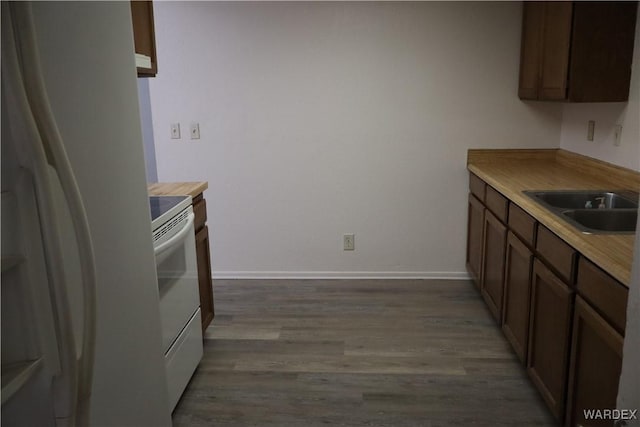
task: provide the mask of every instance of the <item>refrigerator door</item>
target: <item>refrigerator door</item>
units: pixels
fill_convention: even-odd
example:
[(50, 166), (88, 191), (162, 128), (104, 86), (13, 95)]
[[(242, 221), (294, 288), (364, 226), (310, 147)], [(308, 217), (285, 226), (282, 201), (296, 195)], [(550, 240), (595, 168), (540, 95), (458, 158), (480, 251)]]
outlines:
[[(89, 425), (169, 426), (171, 422), (161, 344), (159, 301), (148, 209), (137, 95), (130, 8), (127, 2), (38, 2), (34, 3), (2, 2), (2, 140), (3, 232), (2, 341), (3, 425)], [(97, 285), (94, 329), (85, 257), (88, 240), (93, 240)], [(19, 52), (19, 70), (8, 68), (12, 61), (5, 61), (5, 46), (15, 34)], [(23, 79), (29, 105), (26, 109), (17, 93)], [(5, 201), (16, 204), (16, 213), (5, 217)], [(79, 203), (85, 206), (87, 215), (84, 220), (76, 215)], [(66, 162), (77, 178), (75, 188), (65, 167)], [(18, 22), (13, 29), (6, 19), (9, 15)], [(95, 367), (90, 375), (94, 341)], [(90, 336), (95, 328), (95, 342)]]
[(95, 254), (97, 283), (96, 292), (96, 344), (91, 397), (91, 426), (131, 425), (140, 426), (167, 426), (171, 424), (161, 339), (159, 300), (151, 231), (140, 119), (130, 6), (129, 2), (34, 2), (32, 6), (43, 77), (52, 110), (68, 155), (87, 213)]

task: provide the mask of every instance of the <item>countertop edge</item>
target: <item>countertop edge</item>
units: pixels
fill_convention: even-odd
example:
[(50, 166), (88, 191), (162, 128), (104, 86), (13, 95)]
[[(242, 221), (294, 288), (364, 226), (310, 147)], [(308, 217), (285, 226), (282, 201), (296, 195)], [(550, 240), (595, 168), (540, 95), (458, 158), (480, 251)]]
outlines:
[(187, 195), (193, 198), (204, 192), (204, 191), (208, 189), (208, 181), (195, 181), (193, 182), (161, 182), (148, 184), (148, 193), (155, 196), (170, 195)]

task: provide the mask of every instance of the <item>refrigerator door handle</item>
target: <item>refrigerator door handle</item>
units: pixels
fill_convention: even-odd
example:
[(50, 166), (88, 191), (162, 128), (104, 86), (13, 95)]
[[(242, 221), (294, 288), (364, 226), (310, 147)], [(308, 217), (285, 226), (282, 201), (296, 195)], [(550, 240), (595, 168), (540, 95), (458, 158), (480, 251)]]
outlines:
[(186, 222), (182, 229), (168, 240), (155, 247), (154, 248), (154, 252), (157, 257), (170, 250), (177, 248), (183, 242), (190, 232), (194, 232), (192, 226), (193, 226), (195, 217), (194, 213), (190, 213)]

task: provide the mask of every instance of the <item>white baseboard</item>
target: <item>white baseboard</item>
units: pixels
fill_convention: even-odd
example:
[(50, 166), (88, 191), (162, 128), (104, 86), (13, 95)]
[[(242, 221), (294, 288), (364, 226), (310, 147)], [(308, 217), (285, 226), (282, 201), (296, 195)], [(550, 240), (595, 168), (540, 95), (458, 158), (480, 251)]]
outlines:
[(349, 271), (345, 272), (331, 271), (213, 271), (213, 279), (384, 279), (388, 280), (411, 279), (469, 280), (471, 276), (466, 272), (439, 272), (417, 271), (402, 272), (388, 271)]

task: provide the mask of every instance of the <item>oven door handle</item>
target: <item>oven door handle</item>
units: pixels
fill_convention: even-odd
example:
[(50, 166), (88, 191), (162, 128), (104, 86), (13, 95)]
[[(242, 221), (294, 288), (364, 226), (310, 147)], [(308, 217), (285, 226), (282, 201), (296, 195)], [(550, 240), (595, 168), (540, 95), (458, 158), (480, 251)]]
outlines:
[(164, 242), (153, 249), (156, 257), (165, 252), (181, 244), (190, 232), (194, 232), (192, 226), (193, 226), (195, 217), (194, 213), (190, 213), (186, 222), (182, 230), (165, 242)]

